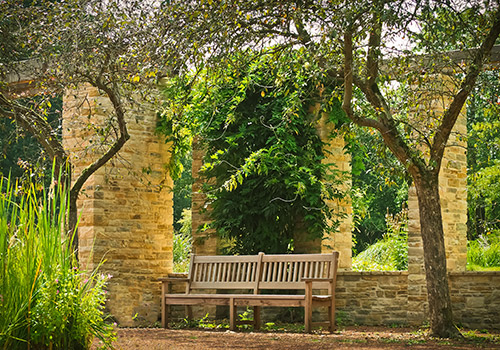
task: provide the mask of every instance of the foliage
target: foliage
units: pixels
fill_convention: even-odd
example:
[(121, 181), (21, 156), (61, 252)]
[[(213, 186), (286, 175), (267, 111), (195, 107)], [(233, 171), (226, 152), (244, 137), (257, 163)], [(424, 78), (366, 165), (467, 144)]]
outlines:
[(475, 270), (482, 268), (487, 268), (500, 267), (500, 233), (495, 234), (491, 234), (488, 236), (479, 236), (478, 239), (468, 242), (467, 259), (467, 265), (468, 269)]
[(180, 230), (174, 232), (173, 241), (173, 250), (174, 272), (187, 272), (189, 267), (190, 255), (192, 248), (192, 224), (191, 213), (192, 213), (190, 209), (184, 209), (182, 213), (182, 218), (178, 222), (181, 226)]
[(500, 121), (499, 117), (500, 109), (498, 98), (500, 94), (500, 84), (498, 79), (499, 69), (482, 73), (481, 79), (469, 101), (467, 112), (468, 140), (467, 158), (468, 168), (468, 239), (476, 239), (482, 235), (484, 236), (496, 230), (500, 230)]
[(68, 204), (68, 194), (54, 181), (50, 191), (40, 190), (35, 184), (22, 188), (2, 177), (0, 185), (3, 189), (0, 198), (0, 348), (23, 349), (27, 346), (39, 349), (88, 349), (95, 336), (101, 340), (106, 348), (110, 348), (115, 335), (112, 327), (105, 323), (103, 311), (106, 295), (105, 286), (109, 276), (100, 275), (97, 270), (90, 272), (79, 270), (71, 245), (71, 236), (61, 238), (67, 216)]
[[(26, 177), (33, 174), (48, 186), (51, 178), (52, 159), (48, 159), (43, 149), (34, 137), (21, 128), (18, 128), (13, 120), (0, 118), (0, 175), (6, 176), (10, 175), (11, 179), (20, 179), (30, 181)], [(47, 120), (55, 130), (58, 130), (58, 136), (60, 136), (60, 117), (62, 110), (62, 99), (58, 97), (50, 99), (51, 106), (47, 112)], [(28, 105), (37, 103), (39, 99), (25, 99), (24, 102)]]
[(181, 161), (179, 165), (182, 166), (182, 171), (179, 178), (174, 179), (173, 196), (173, 200), (174, 204), (173, 209), (174, 231), (178, 232), (183, 229), (184, 211), (191, 208), (192, 186), (193, 179), (192, 178), (192, 155), (188, 152), (187, 156), (183, 159)]
[(371, 245), (365, 250), (353, 258), (353, 269), (359, 271), (403, 271), (408, 269), (408, 215), (407, 208), (396, 215), (386, 214), (387, 231), (381, 240)]
[[(196, 134), (205, 145), (206, 157), (202, 170), (207, 179), (204, 190), (211, 204), (212, 225), (221, 236), (231, 240), (230, 253), (251, 254), (261, 251), (272, 252), (287, 252), (293, 238), (294, 230), (302, 221), (312, 237), (321, 238), (324, 231), (335, 229), (326, 222), (332, 216), (324, 200), (341, 197), (341, 193), (336, 189), (339, 179), (333, 165), (324, 163), (323, 144), (315, 128), (318, 117), (318, 113), (311, 113), (310, 109), (325, 101), (323, 110), (340, 110), (338, 100), (322, 101), (318, 95), (312, 95), (311, 91), (320, 89), (320, 82), (308, 78), (306, 60), (298, 51), (292, 57), (279, 54), (263, 55), (248, 53), (236, 56), (223, 74), (215, 76), (211, 70), (194, 86), (189, 104), (183, 108), (182, 120), (174, 113), (175, 109), (170, 104), (164, 114), (163, 131), (175, 136), (174, 125), (181, 125), (183, 120), (190, 121), (192, 130), (188, 135)], [(175, 96), (171, 89), (167, 96)]]
[(371, 130), (359, 128), (354, 125), (351, 129), (350, 141), (348, 145), (352, 160), (352, 191), (351, 195), (353, 210), (353, 217), (354, 225), (353, 238), (355, 242), (353, 246), (353, 253), (360, 252), (381, 239), (387, 230), (386, 218), (388, 214), (394, 215), (402, 210), (408, 195), (408, 180), (403, 166), (384, 145), (379, 136)]

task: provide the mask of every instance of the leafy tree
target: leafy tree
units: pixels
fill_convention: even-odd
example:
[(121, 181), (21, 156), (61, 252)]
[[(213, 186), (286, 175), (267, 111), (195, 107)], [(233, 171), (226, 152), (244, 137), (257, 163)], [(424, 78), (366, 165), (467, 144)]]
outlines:
[(475, 89), (469, 103), (467, 112), (468, 122), (468, 147), (467, 151), (468, 169), (468, 239), (475, 239), (482, 235), (486, 236), (496, 231), (500, 236), (500, 190), (498, 186), (500, 178), (500, 106), (497, 99), (500, 94), (500, 86), (498, 78), (498, 69), (482, 73), (480, 82)]
[[(103, 152), (71, 182), (69, 230), (76, 228), (77, 214), (76, 201), (83, 184), (94, 172), (115, 156), (129, 138), (125, 114), (134, 108), (135, 101), (156, 103), (157, 94), (151, 93), (151, 88), (155, 87), (159, 68), (169, 62), (170, 51), (162, 38), (168, 34), (169, 27), (158, 27), (157, 22), (158, 8), (154, 4), (137, 1), (108, 1), (86, 0), (21, 2), (14, 0), (0, 1), (0, 26), (2, 38), (0, 66), (2, 79), (0, 86), (0, 117), (14, 120), (17, 126), (35, 137), (43, 148), (47, 157), (55, 160), (57, 168), (62, 167), (69, 161), (67, 152), (62, 145), (58, 130), (49, 123), (47, 116), (50, 105), (48, 98), (54, 94), (63, 94), (66, 89), (90, 84), (109, 98), (113, 107), (108, 123), (109, 128), (92, 127), (106, 140), (102, 145)], [(27, 75), (34, 80), (29, 89), (37, 91), (39, 101), (35, 104), (19, 100), (20, 93), (7, 84)], [(26, 63), (17, 61), (26, 58), (31, 60)], [(66, 177), (69, 184), (71, 176), (69, 172)], [(161, 45), (164, 51), (157, 51)], [(79, 244), (75, 238), (75, 248)]]
[[(432, 335), (444, 337), (458, 336), (459, 332), (454, 326), (446, 270), (446, 262), (438, 180), (443, 154), (456, 120), (482, 69), (483, 63), (500, 33), (500, 12), (498, 3), (490, 1), (468, 3), (445, 1), (414, 2), (410, 0), (389, 1), (370, 1), (362, 0), (350, 2), (332, 1), (313, 2), (268, 0), (264, 1), (235, 0), (230, 2), (208, 1), (178, 3), (177, 17), (189, 24), (192, 39), (202, 57), (222, 65), (227, 64), (226, 53), (242, 47), (263, 48), (270, 44), (280, 44), (283, 49), (302, 47), (318, 67), (317, 73), (326, 76), (334, 76), (343, 81), (343, 108), (349, 118), (358, 125), (378, 130), (388, 148), (407, 169), (417, 190), (423, 244), (431, 328)], [(463, 44), (465, 48), (477, 47), (463, 53), (460, 65), (443, 52), (447, 39), (461, 45), (459, 34), (465, 31), (472, 33)], [(442, 113), (432, 113), (430, 106), (439, 97), (444, 107)], [(435, 35), (428, 35), (420, 29), (426, 26), (434, 29)], [(370, 113), (359, 114), (362, 103), (370, 107)], [(407, 40), (406, 45), (396, 43), (403, 37)], [(444, 85), (441, 74), (446, 74), (448, 80)], [(412, 54), (411, 49), (419, 50), (421, 55)], [(401, 89), (406, 89), (406, 95), (401, 99)], [(356, 92), (360, 93), (361, 98), (354, 98)]]

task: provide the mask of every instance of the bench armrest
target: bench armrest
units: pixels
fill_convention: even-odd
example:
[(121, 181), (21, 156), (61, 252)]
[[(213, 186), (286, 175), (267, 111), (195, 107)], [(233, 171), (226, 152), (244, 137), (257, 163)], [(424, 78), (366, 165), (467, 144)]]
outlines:
[(303, 278), (300, 280), (306, 283), (317, 282), (333, 282), (333, 278)]
[(183, 278), (167, 277), (164, 277), (156, 279), (161, 282), (188, 282), (189, 280), (189, 278)]

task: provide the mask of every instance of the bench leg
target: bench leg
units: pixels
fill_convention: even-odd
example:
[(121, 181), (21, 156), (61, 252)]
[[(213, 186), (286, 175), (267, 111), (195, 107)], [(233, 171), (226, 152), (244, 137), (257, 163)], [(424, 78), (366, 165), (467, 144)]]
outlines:
[(305, 289), (305, 332), (307, 333), (311, 333), (312, 323), (312, 284), (309, 280), (309, 282), (306, 282)]
[(161, 319), (161, 327), (163, 328), (167, 328), (168, 322), (167, 320), (166, 307), (164, 302), (162, 302)]
[(165, 283), (162, 283), (161, 294), (161, 324), (162, 328), (166, 328), (168, 323), (167, 319), (166, 308), (165, 296), (166, 288)]
[(234, 303), (234, 299), (232, 298), (231, 297), (229, 301), (230, 305), (230, 329), (231, 331), (235, 331), (236, 329), (236, 314), (237, 308)]
[(254, 306), (254, 330), (260, 330), (261, 324), (260, 310), (260, 306)]
[(335, 331), (335, 308), (334, 306), (330, 306), (329, 308), (328, 306), (329, 325), (329, 332), (332, 333)]

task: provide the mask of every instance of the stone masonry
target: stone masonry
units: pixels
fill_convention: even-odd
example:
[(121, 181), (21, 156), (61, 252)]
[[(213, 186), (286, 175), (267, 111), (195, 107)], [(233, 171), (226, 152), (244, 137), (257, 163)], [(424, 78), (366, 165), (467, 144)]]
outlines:
[[(164, 166), (168, 160), (168, 149), (155, 133), (156, 119), (154, 111), (134, 109), (127, 116), (128, 129), (131, 137), (119, 154), (93, 175), (85, 184), (78, 203), (81, 217), (79, 228), (81, 264), (91, 270), (103, 263), (99, 271), (113, 276), (108, 285), (109, 294), (107, 309), (121, 325), (128, 326), (155, 323), (158, 318), (160, 289), (155, 279), (172, 271), (172, 195), (169, 190), (172, 186), (172, 181), (166, 174)], [(65, 148), (71, 156), (75, 175), (94, 160), (101, 151), (99, 147), (100, 140), (88, 136), (96, 134), (96, 130), (109, 124), (112, 107), (108, 100), (90, 86), (74, 91), (68, 91), (64, 99), (63, 123)]]

